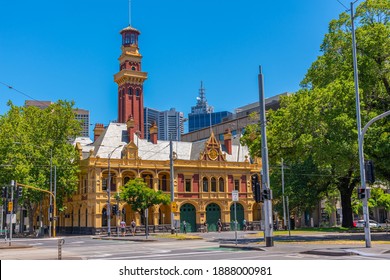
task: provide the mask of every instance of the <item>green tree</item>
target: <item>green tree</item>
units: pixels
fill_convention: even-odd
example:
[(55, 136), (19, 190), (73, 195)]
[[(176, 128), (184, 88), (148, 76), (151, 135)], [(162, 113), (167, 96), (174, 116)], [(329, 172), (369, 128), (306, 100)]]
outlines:
[[(390, 109), (390, 0), (366, 0), (357, 7), (355, 15), (357, 54), (360, 93), (362, 112), (362, 122), (363, 126), (372, 118)], [(311, 66), (302, 82), (302, 86), (309, 89), (324, 88), (336, 81), (353, 81), (352, 60), (352, 43), (350, 14), (342, 13), (337, 20), (332, 20), (329, 25), (329, 33), (325, 35), (324, 41), (320, 48), (323, 53)], [(387, 118), (375, 123), (368, 131), (365, 138), (365, 154), (374, 161), (378, 178), (390, 182), (390, 122)], [(340, 95), (346, 93), (340, 91)]]
[[(340, 193), (343, 215), (343, 227), (352, 227), (352, 214), (351, 195), (360, 182), (355, 100), (352, 60), (351, 23), (349, 14), (342, 13), (339, 18), (330, 22), (328, 31), (321, 46), (322, 55), (312, 64), (301, 84), (303, 88), (295, 94), (281, 99), (281, 110), (268, 112), (268, 144), (270, 161), (275, 162), (282, 157), (290, 162), (303, 162), (311, 157), (320, 174), (330, 173), (329, 188), (336, 186)], [(356, 28), (361, 101), (362, 125), (390, 108), (390, 0), (367, 0), (358, 6), (355, 18)], [(375, 162), (377, 178), (388, 182), (390, 178), (390, 123), (387, 118), (375, 123), (369, 130), (365, 139), (365, 158), (371, 158)], [(254, 155), (260, 155), (259, 141), (250, 142), (260, 128), (250, 128), (246, 133), (246, 140)]]
[[(289, 196), (289, 205), (290, 213), (293, 213), (299, 216), (305, 213), (311, 213), (315, 208), (324, 196), (327, 188), (327, 184), (329, 177), (325, 174), (319, 174), (319, 170), (314, 164), (312, 158), (308, 158), (305, 162), (289, 162), (285, 163), (284, 178), (285, 192), (284, 190), (285, 196)], [(276, 203), (275, 207), (281, 215), (282, 213), (282, 196), (281, 167), (277, 166), (272, 166), (270, 174), (271, 184), (274, 194), (274, 198), (276, 198)]]
[(128, 204), (130, 205), (133, 211), (140, 213), (142, 218), (146, 217), (145, 216), (145, 210), (152, 206), (162, 204), (166, 205), (170, 203), (170, 197), (162, 192), (161, 190), (156, 191), (148, 187), (146, 183), (140, 178), (136, 178), (127, 182), (122, 188), (121, 186), (120, 198)]
[[(74, 192), (77, 187), (79, 169), (78, 164), (78, 154), (71, 142), (81, 131), (80, 123), (75, 119), (73, 102), (59, 101), (44, 109), (40, 109), (36, 107), (18, 107), (9, 102), (9, 111), (0, 117), (0, 165), (7, 166), (0, 169), (0, 182), (7, 185), (12, 179), (22, 184), (31, 185), (46, 190), (50, 189), (50, 166), (56, 166), (57, 174), (57, 192), (56, 201), (59, 210), (63, 210), (63, 201)], [(32, 232), (33, 216), (36, 212), (43, 199), (49, 197), (42, 192), (28, 189), (23, 192), (22, 204), (28, 210), (30, 223), (29, 228)]]
[(385, 191), (385, 190), (379, 187), (374, 187), (376, 188), (371, 188), (371, 193), (370, 197), (368, 201), (370, 207), (383, 207), (386, 211), (390, 211), (390, 194), (386, 192)]

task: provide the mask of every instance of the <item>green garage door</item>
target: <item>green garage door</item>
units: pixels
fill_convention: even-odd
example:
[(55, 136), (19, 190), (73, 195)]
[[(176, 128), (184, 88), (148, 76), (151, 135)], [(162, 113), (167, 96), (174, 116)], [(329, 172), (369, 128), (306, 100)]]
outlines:
[[(244, 214), (244, 208), (240, 203), (236, 203), (236, 209), (237, 225), (237, 229), (240, 230), (241, 230), (243, 226)], [(230, 208), (230, 218), (231, 222), (230, 225), (230, 229), (233, 230), (235, 229), (234, 222), (235, 215), (234, 214), (234, 203), (233, 203)]]
[(185, 204), (180, 207), (180, 229), (182, 233), (183, 231), (182, 225), (183, 221), (186, 221), (187, 227), (187, 232), (196, 232), (196, 211), (195, 207), (191, 204), (187, 203), (188, 204)]
[(220, 207), (216, 204), (214, 203), (210, 203), (206, 208), (206, 219), (208, 226), (208, 230), (211, 231), (217, 231), (217, 222), (221, 217), (221, 211)]

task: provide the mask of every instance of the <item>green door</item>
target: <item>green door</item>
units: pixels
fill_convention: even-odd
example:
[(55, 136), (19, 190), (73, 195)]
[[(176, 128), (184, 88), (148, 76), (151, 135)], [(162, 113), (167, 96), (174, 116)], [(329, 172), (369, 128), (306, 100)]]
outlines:
[[(240, 203), (236, 203), (236, 208), (237, 226), (237, 230), (241, 230), (243, 228), (244, 212), (244, 208)], [(235, 216), (234, 209), (234, 203), (233, 203), (230, 208), (230, 221), (231, 219), (230, 228), (231, 230), (235, 230), (234, 220)]]
[(195, 207), (191, 204), (188, 203), (183, 205), (180, 208), (180, 231), (183, 232), (183, 230), (182, 225), (183, 221), (186, 221), (187, 227), (187, 232), (196, 232), (196, 211)]
[(206, 208), (206, 219), (208, 226), (208, 230), (211, 231), (217, 231), (217, 222), (221, 217), (221, 211), (220, 207), (216, 204), (214, 203), (210, 203)]

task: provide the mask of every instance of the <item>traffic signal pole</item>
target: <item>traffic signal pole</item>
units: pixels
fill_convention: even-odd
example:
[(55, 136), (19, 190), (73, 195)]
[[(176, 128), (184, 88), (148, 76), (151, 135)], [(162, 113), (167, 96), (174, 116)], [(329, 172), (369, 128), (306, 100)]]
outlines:
[(260, 65), (258, 78), (259, 90), (260, 115), (261, 133), (262, 157), (262, 168), (263, 174), (262, 179), (264, 199), (265, 228), (265, 235), (266, 247), (270, 247), (274, 246), (273, 239), (273, 229), (272, 206), (272, 193), (270, 187), (269, 173), (268, 162), (268, 153), (266, 131), (265, 103), (264, 90), (264, 82), (263, 78), (262, 69)]
[(9, 246), (11, 246), (12, 241), (13, 225), (12, 221), (13, 215), (13, 208), (14, 194), (14, 190), (15, 182), (13, 179), (11, 182), (11, 197), (12, 207), (10, 207), (10, 211), (9, 228), (9, 237), (10, 235), (9, 242)]
[(53, 199), (53, 215), (54, 213), (53, 222), (53, 233), (52, 237), (56, 237), (56, 228), (57, 210), (55, 194), (52, 192), (46, 190), (31, 186), (19, 183), (15, 183), (15, 186), (21, 186), (27, 188), (36, 190), (44, 192), (49, 194)]

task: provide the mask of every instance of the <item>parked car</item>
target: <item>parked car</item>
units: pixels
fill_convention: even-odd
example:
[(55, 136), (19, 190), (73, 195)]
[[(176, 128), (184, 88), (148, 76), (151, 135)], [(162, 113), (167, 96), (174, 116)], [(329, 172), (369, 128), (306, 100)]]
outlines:
[[(381, 227), (379, 223), (377, 221), (373, 220), (369, 220), (369, 226), (370, 228), (374, 228)], [(356, 224), (356, 227), (360, 228), (364, 228), (365, 222), (364, 220), (358, 220)]]

